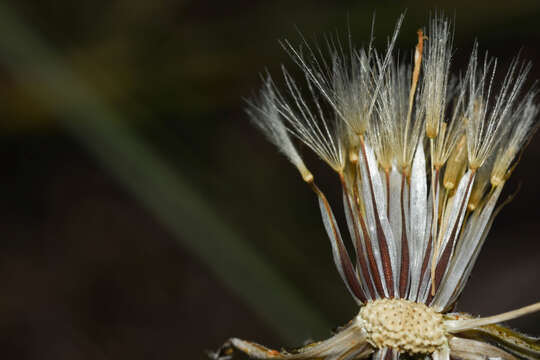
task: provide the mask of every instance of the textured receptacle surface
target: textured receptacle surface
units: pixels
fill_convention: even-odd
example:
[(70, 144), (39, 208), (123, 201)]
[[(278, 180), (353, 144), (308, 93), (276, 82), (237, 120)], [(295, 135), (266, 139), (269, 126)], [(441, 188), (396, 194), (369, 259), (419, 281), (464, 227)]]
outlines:
[(367, 303), (360, 311), (358, 317), (363, 323), (371, 343), (379, 348), (389, 347), (404, 352), (408, 352), (412, 354), (421, 353), (432, 353), (446, 343), (445, 334), (442, 315), (423, 304), (417, 303), (402, 299), (381, 299)]

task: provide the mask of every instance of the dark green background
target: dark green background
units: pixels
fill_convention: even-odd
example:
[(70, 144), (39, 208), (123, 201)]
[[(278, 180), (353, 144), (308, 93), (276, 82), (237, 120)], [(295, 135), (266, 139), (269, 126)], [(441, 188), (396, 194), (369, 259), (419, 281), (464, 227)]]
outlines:
[[(432, 10), (443, 9), (456, 20), (454, 69), (463, 69), (475, 38), (505, 67), (521, 48), (522, 57), (533, 61), (532, 79), (540, 79), (540, 3), (536, 1), (344, 1), (340, 2), (131, 0), (91, 1), (9, 1), (0, 6), (0, 228), (0, 356), (7, 359), (204, 359), (203, 350), (217, 348), (227, 337), (238, 336), (274, 346), (297, 345), (309, 337), (319, 338), (354, 316), (357, 310), (334, 269), (329, 245), (321, 223), (315, 198), (291, 165), (248, 123), (242, 100), (260, 87), (259, 74), (267, 68), (278, 77), (280, 63), (292, 64), (276, 40), (285, 38), (299, 42), (298, 28), (308, 39), (335, 31), (345, 32), (348, 17), (352, 34), (357, 44), (368, 42), (372, 16), (376, 10), (376, 44), (383, 47), (401, 11), (408, 11), (397, 47), (408, 57), (416, 41), (416, 29), (425, 25)], [(485, 316), (526, 305), (540, 300), (539, 180), (540, 140), (534, 139), (507, 188), (509, 194), (523, 184), (515, 200), (499, 215), (458, 308)], [(332, 200), (338, 199), (336, 178), (309, 154), (307, 162)], [(540, 335), (538, 314), (509, 323), (534, 335)]]

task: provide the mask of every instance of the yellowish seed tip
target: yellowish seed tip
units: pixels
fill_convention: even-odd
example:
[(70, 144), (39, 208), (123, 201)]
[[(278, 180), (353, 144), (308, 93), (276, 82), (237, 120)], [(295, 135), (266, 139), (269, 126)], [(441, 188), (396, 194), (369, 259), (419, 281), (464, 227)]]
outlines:
[(426, 122), (426, 135), (428, 138), (433, 139), (437, 137), (438, 133), (438, 128), (434, 122), (433, 121), (430, 121)]
[(358, 161), (358, 155), (356, 151), (352, 150), (351, 150), (349, 154), (349, 160), (352, 164), (356, 164)]
[(492, 176), (490, 180), (491, 183), (493, 187), (497, 187), (498, 186), (502, 183), (503, 183), (504, 179), (498, 176)]
[(304, 181), (309, 184), (313, 183), (314, 177), (304, 164), (303, 162), (299, 164), (297, 164), (297, 168), (301, 175)]
[(479, 177), (476, 182), (472, 189), (468, 205), (468, 209), (469, 211), (473, 211), (477, 209), (480, 205), (486, 191), (486, 190), (488, 183), (488, 179), (486, 178)]
[(314, 176), (309, 172), (305, 174), (302, 174), (303, 179), (307, 184), (308, 182), (308, 184), (313, 182), (314, 178)]
[(518, 147), (514, 145), (510, 145), (497, 159), (491, 173), (491, 184), (495, 187), (499, 185), (507, 179), (513, 169), (511, 165), (516, 155), (520, 151)]
[(465, 169), (467, 161), (467, 155), (466, 136), (464, 135), (460, 140), (447, 162), (443, 182), (444, 187), (448, 190), (452, 190), (457, 184)]
[(401, 166), (400, 165), (400, 170), (401, 174), (407, 178), (407, 180), (410, 176), (411, 170), (410, 165), (406, 164)]
[(412, 113), (413, 104), (414, 102), (414, 98), (421, 68), (422, 59), (423, 51), (423, 43), (424, 39), (423, 30), (419, 29), (417, 32), (418, 37), (418, 41), (417, 45), (415, 49), (415, 62), (413, 70), (411, 85), (409, 96), (409, 107), (407, 117), (407, 121), (409, 121)]

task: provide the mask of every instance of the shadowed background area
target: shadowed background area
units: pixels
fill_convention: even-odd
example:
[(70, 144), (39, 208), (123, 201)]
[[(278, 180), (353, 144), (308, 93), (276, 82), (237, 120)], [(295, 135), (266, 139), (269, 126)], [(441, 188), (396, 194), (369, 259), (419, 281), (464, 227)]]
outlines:
[[(0, 4), (0, 160), (3, 164), (0, 191), (0, 356), (7, 359), (204, 359), (204, 349), (214, 349), (232, 335), (279, 347), (300, 345), (303, 341), (327, 336), (332, 328), (348, 322), (358, 311), (335, 270), (315, 199), (294, 168), (248, 123), (243, 100), (260, 87), (259, 74), (267, 69), (278, 78), (280, 63), (295, 68), (276, 40), (286, 38), (297, 44), (300, 30), (308, 39), (332, 32), (346, 32), (348, 20), (355, 43), (364, 45), (369, 39), (372, 16), (376, 10), (375, 44), (382, 49), (401, 11), (408, 10), (397, 48), (408, 57), (416, 42), (416, 29), (425, 25), (433, 5), (427, 1), (343, 1), (339, 2), (134, 0), (72, 2), (74, 1), (7, 1)], [(486, 316), (526, 305), (540, 300), (539, 182), (540, 138), (534, 138), (507, 187), (508, 195), (522, 185), (520, 192), (498, 217), (459, 305), (459, 310)], [(533, 61), (532, 79), (540, 79), (540, 4), (535, 0), (511, 2), (458, 0), (437, 2), (456, 21), (454, 69), (463, 69), (475, 38), (504, 68), (521, 49), (522, 58)], [(306, 159), (338, 210), (337, 179), (309, 154)], [(512, 321), (510, 325), (539, 336), (539, 314)]]

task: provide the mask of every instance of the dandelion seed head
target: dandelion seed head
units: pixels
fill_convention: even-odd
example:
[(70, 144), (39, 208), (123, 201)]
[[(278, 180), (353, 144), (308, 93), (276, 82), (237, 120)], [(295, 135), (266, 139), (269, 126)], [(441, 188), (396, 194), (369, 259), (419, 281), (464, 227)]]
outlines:
[[(291, 353), (280, 352), (238, 339), (232, 339), (228, 344), (258, 359), (362, 359), (371, 356), (376, 360), (398, 359), (402, 354), (425, 355), (435, 360), (449, 360), (451, 356), (470, 358), (500, 357), (512, 360), (514, 355), (540, 359), (540, 348), (519, 334), (489, 335), (494, 344), (465, 338), (464, 331), (480, 340), (493, 324), (540, 310), (540, 303), (491, 317), (479, 318), (452, 312), (464, 288), (501, 205), (499, 201), (504, 185), (519, 161), (524, 148), (536, 128), (539, 107), (536, 103), (536, 90), (525, 87), (531, 65), (516, 58), (506, 71), (499, 69), (497, 59), (479, 55), (479, 45), (475, 42), (464, 76), (452, 75), (452, 23), (441, 14), (434, 14), (427, 29), (419, 29), (410, 64), (395, 54), (394, 47), (403, 16), (399, 20), (384, 52), (379, 52), (370, 45), (367, 49), (354, 47), (351, 41), (345, 46), (337, 39), (327, 39), (328, 56), (305, 40), (298, 48), (287, 41), (281, 43), (302, 71), (303, 79), (297, 80), (283, 67), (285, 90), (279, 91), (270, 78), (266, 76), (260, 96), (250, 103), (249, 114), (266, 135), (297, 168), (315, 193), (338, 273), (360, 309), (354, 320), (329, 339), (315, 343)], [(349, 252), (330, 203), (303, 162), (290, 135), (302, 142), (337, 172), (342, 191), (346, 226), (353, 251)], [(513, 347), (504, 347), (511, 340)]]

